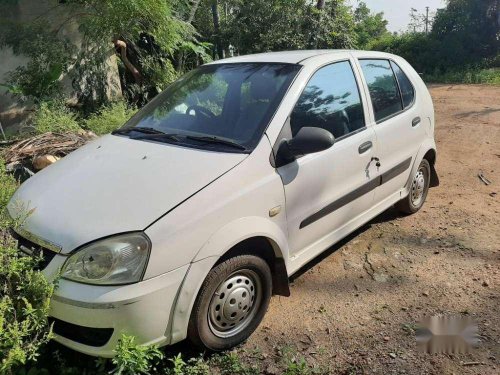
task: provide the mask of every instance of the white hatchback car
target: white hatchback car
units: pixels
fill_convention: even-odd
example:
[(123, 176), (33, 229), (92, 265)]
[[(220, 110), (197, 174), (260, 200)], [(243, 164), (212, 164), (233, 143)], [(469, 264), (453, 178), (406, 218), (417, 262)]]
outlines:
[(382, 53), (355, 51), (320, 50), (268, 53), (230, 58), (204, 65), (178, 80), (136, 114), (122, 128), (83, 147), (32, 177), (19, 188), (8, 207), (13, 218), (28, 208), (35, 210), (16, 233), (20, 250), (28, 253), (41, 252), (45, 262), (40, 266), (48, 277), (62, 276), (51, 303), (51, 317), (58, 342), (90, 355), (111, 356), (122, 332), (134, 335), (141, 344), (167, 345), (189, 338), (196, 346), (215, 351), (224, 350), (244, 341), (259, 326), (273, 294), (289, 296), (288, 278), (311, 259), (394, 204), (406, 214), (420, 210), (430, 186), (437, 185), (433, 103), (422, 79), (402, 57)]

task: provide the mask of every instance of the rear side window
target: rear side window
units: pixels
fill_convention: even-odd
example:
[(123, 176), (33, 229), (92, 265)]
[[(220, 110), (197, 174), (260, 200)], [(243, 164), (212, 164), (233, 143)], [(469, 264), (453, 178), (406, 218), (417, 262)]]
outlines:
[(369, 89), (376, 120), (378, 122), (395, 114), (403, 110), (400, 93), (394, 73), (388, 60), (374, 59), (376, 60), (359, 60)]
[(344, 61), (328, 65), (320, 69), (312, 76), (295, 106), (290, 118), (291, 132), (294, 137), (302, 127), (318, 127), (330, 131), (335, 138), (339, 138), (365, 127), (363, 108), (357, 83), (351, 65), (348, 61)]
[(401, 93), (403, 100), (404, 108), (409, 107), (413, 102), (415, 94), (414, 92), (414, 88), (412, 84), (406, 75), (399, 66), (395, 63), (391, 61), (391, 65), (394, 72), (398, 81)]

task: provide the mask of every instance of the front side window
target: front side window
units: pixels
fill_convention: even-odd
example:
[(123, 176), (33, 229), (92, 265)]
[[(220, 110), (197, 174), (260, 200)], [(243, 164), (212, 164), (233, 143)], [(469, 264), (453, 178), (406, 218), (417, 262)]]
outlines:
[(391, 61), (391, 65), (394, 72), (396, 76), (399, 86), (403, 100), (403, 104), (405, 109), (410, 106), (413, 102), (415, 94), (413, 85), (412, 84), (406, 75), (399, 66), (395, 63)]
[(175, 142), (182, 145), (208, 149), (251, 151), (258, 143), (267, 125), (301, 66), (293, 64), (263, 63), (238, 63), (234, 64), (214, 64), (201, 67), (189, 73), (171, 85), (134, 116), (120, 129), (114, 134), (130, 135), (131, 138), (142, 139), (153, 139), (158, 141)]
[(312, 76), (300, 97), (290, 117), (290, 124), (293, 137), (303, 127), (319, 127), (331, 132), (335, 138), (340, 138), (364, 127), (365, 123), (363, 109), (357, 83), (351, 66), (348, 60), (326, 66), (320, 69)]
[(375, 60), (360, 60), (361, 67), (369, 89), (370, 94), (376, 121), (378, 122), (395, 114), (402, 111), (402, 104), (399, 90), (395, 76), (388, 60), (373, 59)]

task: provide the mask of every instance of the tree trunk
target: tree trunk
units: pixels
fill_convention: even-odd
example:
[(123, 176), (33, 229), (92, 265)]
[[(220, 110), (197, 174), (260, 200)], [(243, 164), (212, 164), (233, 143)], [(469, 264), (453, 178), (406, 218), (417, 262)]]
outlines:
[(187, 21), (187, 23), (191, 24), (194, 20), (196, 13), (197, 10), (201, 1), (202, 0), (193, 0), (192, 5), (190, 11), (189, 17)]
[(314, 49), (318, 48), (319, 39), (322, 33), (322, 16), (324, 9), (326, 0), (317, 0), (316, 7), (318, 9), (319, 13), (317, 17), (317, 29), (315, 34), (313, 34), (313, 38), (312, 44)]
[[(196, 13), (197, 10), (201, 2), (201, 0), (193, 0), (191, 3), (191, 7), (188, 18), (186, 22), (191, 25), (194, 20)], [(178, 54), (177, 56), (176, 63), (175, 65), (178, 72), (182, 72), (184, 68), (185, 57), (185, 53), (181, 50)]]
[(215, 39), (215, 43), (218, 57), (220, 59), (224, 58), (224, 48), (223, 48), (221, 39), (220, 34), (220, 17), (218, 7), (218, 2), (217, 0), (213, 0), (212, 3), (212, 12), (214, 28)]

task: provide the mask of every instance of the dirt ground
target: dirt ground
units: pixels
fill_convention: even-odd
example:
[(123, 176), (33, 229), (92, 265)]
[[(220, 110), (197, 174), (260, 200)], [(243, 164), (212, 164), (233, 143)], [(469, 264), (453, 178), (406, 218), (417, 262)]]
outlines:
[[(247, 363), (260, 362), (268, 374), (281, 373), (285, 359), (305, 357), (308, 363), (329, 367), (331, 373), (348, 374), (500, 374), (500, 167), (500, 87), (476, 85), (434, 85), (431, 89), (436, 111), (436, 135), (438, 150), (437, 170), (440, 177), (440, 186), (431, 190), (423, 209), (413, 216), (401, 217), (393, 209), (386, 212), (314, 261), (293, 278), (290, 298), (274, 297), (262, 325), (238, 351)], [(414, 330), (421, 317), (437, 314), (459, 314), (471, 316), (478, 323), (480, 342), (478, 348), (465, 355), (426, 354), (418, 350)], [(480, 170), (492, 182), (487, 187), (478, 177)]]

